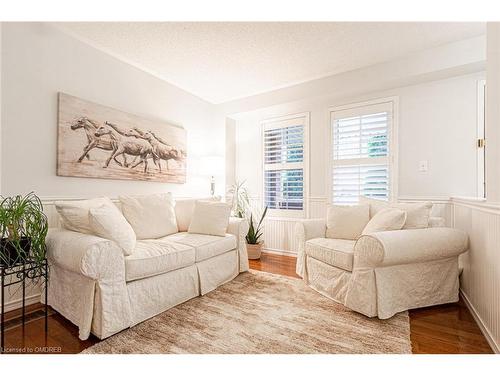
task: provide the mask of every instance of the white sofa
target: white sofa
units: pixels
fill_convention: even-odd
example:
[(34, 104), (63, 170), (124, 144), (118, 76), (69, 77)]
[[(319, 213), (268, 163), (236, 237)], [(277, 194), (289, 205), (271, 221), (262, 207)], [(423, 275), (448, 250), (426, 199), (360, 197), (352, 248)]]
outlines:
[(428, 229), (408, 229), (379, 232), (361, 236), (357, 241), (349, 240), (326, 238), (326, 220), (322, 219), (303, 220), (296, 225), (298, 252), (296, 271), (311, 288), (351, 309), (367, 316), (387, 319), (399, 312), (410, 309), (458, 301), (459, 287), (459, 277), (458, 256), (467, 250), (468, 240), (467, 234), (459, 230), (445, 227), (443, 218), (430, 218)]
[(245, 241), (248, 225), (244, 219), (230, 218), (226, 237), (180, 232), (159, 239), (138, 240), (132, 255), (126, 256), (115, 242), (89, 234), (84, 234), (60, 228), (51, 228), (46, 239), (48, 257), (50, 264), (50, 280), (48, 284), (48, 304), (79, 327), (79, 339), (86, 340), (91, 332), (96, 336), (103, 339), (152, 317), (170, 308), (197, 296), (205, 294), (236, 277), (239, 273), (249, 270)]

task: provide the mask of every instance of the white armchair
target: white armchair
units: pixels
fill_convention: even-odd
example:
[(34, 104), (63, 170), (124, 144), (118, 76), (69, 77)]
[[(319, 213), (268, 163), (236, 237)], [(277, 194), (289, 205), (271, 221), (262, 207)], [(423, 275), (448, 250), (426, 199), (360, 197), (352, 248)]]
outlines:
[(326, 238), (326, 221), (321, 219), (304, 220), (296, 224), (296, 234), (298, 243), (297, 272), (310, 287), (351, 309), (370, 317), (389, 318), (399, 312), (415, 308), (458, 301), (459, 281), (458, 256), (467, 250), (468, 240), (466, 233), (456, 229), (444, 228), (444, 220), (440, 218), (430, 218), (429, 223), (430, 227), (425, 229), (414, 229), (380, 232), (362, 236), (356, 241)]

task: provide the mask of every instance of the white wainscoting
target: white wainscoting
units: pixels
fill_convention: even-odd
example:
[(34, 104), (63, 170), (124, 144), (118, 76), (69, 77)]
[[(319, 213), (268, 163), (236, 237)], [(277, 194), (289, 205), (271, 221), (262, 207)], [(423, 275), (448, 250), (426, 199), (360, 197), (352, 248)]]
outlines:
[(461, 263), (463, 270), (461, 277), (461, 292), (469, 308), (492, 348), (496, 353), (500, 353), (500, 207), (483, 203), (479, 201), (464, 199), (452, 198), (454, 215), (454, 227), (464, 230), (469, 234), (469, 251), (461, 257)]

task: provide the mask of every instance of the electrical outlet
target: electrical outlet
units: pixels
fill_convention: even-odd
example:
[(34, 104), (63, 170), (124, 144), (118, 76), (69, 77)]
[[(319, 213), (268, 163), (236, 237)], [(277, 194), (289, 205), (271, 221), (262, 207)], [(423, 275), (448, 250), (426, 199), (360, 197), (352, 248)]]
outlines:
[(427, 172), (428, 170), (428, 164), (427, 160), (423, 160), (419, 161), (419, 171), (422, 172)]

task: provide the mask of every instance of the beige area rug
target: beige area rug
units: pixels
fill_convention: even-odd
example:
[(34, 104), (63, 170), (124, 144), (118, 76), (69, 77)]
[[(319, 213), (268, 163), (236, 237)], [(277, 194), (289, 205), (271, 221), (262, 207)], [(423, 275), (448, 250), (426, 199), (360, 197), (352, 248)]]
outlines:
[(214, 354), (277, 353), (411, 353), (410, 334), (408, 312), (401, 313), (388, 320), (369, 318), (351, 311), (310, 289), (302, 280), (255, 271), (240, 274), (237, 278), (202, 297), (197, 297), (129, 329), (121, 332), (87, 349), (82, 353), (189, 353), (193, 354), (210, 353)]

